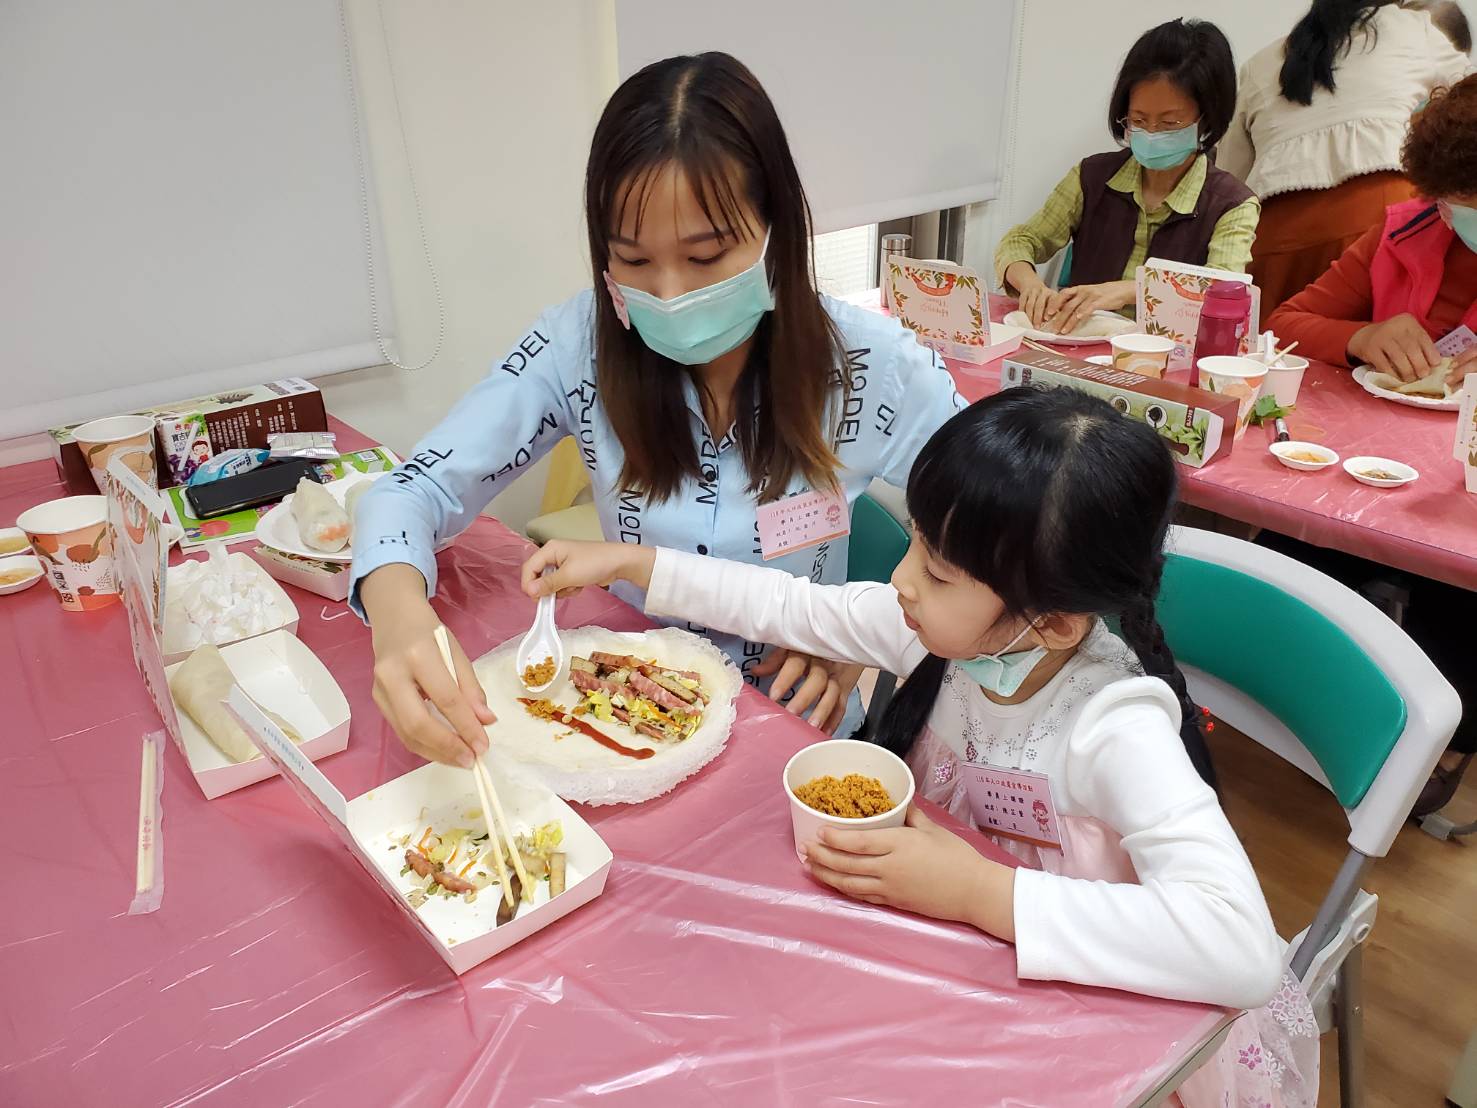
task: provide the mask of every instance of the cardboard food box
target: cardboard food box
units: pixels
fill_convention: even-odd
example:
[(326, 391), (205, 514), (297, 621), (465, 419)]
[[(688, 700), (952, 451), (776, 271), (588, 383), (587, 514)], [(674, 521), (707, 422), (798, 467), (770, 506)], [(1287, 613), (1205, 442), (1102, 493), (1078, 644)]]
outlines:
[(351, 564), (306, 558), (259, 544), (252, 552), (266, 573), (278, 581), (298, 587), (321, 596), (331, 601), (347, 601), (351, 577)]
[[(207, 800), (275, 775), (275, 766), (263, 757), (240, 763), (231, 762), (176, 705), (168, 680), (178, 666), (166, 664), (164, 648), (168, 574), (168, 546), (163, 537), (163, 501), (160, 494), (148, 488), (116, 457), (108, 467), (108, 520), (114, 536), (115, 560), (135, 664), (168, 734), (183, 754)], [(322, 662), (288, 630), (281, 629), (221, 647), (221, 654), (236, 681), (252, 697), (290, 722), (304, 741), (299, 749), (304, 760), (320, 758), (347, 748), (351, 711), (342, 691)]]
[[(286, 719), (298, 732), (303, 742), (296, 747), (304, 761), (317, 760), (347, 748), (351, 721), (350, 708), (339, 685), (317, 656), (288, 630), (278, 630), (219, 648), (237, 683), (235, 690), (244, 690), (252, 700)], [(236, 763), (215, 746), (194, 721), (174, 704), (180, 746), (207, 800), (276, 775), (276, 767), (267, 757)], [(184, 662), (165, 667), (166, 683)]]
[(887, 260), (885, 278), (889, 306), (894, 317), (916, 334), (919, 342), (946, 357), (977, 364), (988, 361), (991, 341), (984, 289), (977, 273), (969, 268), (938, 261), (922, 261), (896, 257)]
[(1453, 452), (1453, 457), (1464, 465), (1466, 491), (1477, 495), (1477, 372), (1465, 376), (1462, 389), (1459, 394), (1460, 402), (1459, 414)]
[(1205, 293), (1215, 281), (1233, 281), (1250, 285), (1251, 309), (1246, 332), (1241, 341), (1240, 354), (1248, 354), (1259, 338), (1261, 292), (1245, 274), (1151, 258), (1136, 270), (1136, 318), (1142, 332), (1172, 339), (1176, 344), (1169, 357), (1168, 370), (1192, 369), (1195, 361), (1195, 346)]
[(532, 901), (518, 903), (514, 917), (500, 925), (496, 921), (501, 895), (496, 881), (481, 889), (470, 903), (461, 896), (428, 898), (418, 907), (412, 907), (407, 896), (420, 882), (405, 866), (406, 843), (415, 843), (428, 826), (440, 835), (459, 827), (481, 835), (486, 830), (473, 775), (466, 770), (431, 762), (353, 799), (347, 799), (238, 688), (225, 703), (247, 733), (307, 805), (321, 816), (356, 860), (453, 972), (460, 975), (600, 896), (614, 858), (606, 843), (573, 809), (550, 790), (503, 775), (495, 764), (487, 766), (510, 832), (516, 837), (557, 820), (567, 867), (565, 891), (552, 897), (547, 880), (536, 881)]
[(1074, 388), (1106, 400), (1125, 416), (1148, 423), (1166, 440), (1178, 461), (1197, 468), (1231, 453), (1238, 410), (1238, 399), (1175, 383), (1100, 366), (1066, 355), (1028, 349), (1006, 358), (1001, 365), (1002, 388), (1030, 385)]
[[(242, 552), (237, 551), (226, 555), (235, 573), (252, 580), (255, 587), (260, 590), (273, 617), (272, 624), (257, 634), (280, 630), (296, 635), (300, 620), (296, 606), (280, 584), (258, 563)], [(165, 666), (171, 666), (188, 658), (194, 648), (183, 645), (187, 640), (188, 623), (180, 619), (181, 611), (176, 606), (173, 619), (166, 609), (162, 639)], [(165, 595), (178, 588), (181, 566), (177, 565), (166, 569)], [(237, 637), (214, 643), (220, 648), (245, 639)]]
[[(267, 446), (267, 435), (288, 431), (327, 431), (327, 414), (322, 394), (316, 385), (297, 377), (137, 410), (129, 414), (147, 415), (166, 422), (197, 412), (204, 417), (211, 455), (235, 448)], [(55, 462), (70, 491), (80, 495), (97, 491), (79, 447), (70, 434), (81, 422), (49, 429)], [(165, 488), (178, 484), (171, 469), (164, 441), (155, 443), (160, 488)]]

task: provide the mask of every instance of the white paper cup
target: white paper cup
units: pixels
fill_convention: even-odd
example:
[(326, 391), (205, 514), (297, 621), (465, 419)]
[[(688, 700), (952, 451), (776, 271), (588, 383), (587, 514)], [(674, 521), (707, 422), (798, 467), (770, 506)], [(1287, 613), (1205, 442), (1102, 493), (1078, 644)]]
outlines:
[(1210, 356), (1197, 361), (1200, 387), (1211, 392), (1235, 397), (1238, 401), (1238, 412), (1235, 438), (1239, 440), (1244, 435), (1254, 406), (1268, 372), (1267, 365), (1250, 358), (1230, 356)]
[(1110, 341), (1113, 367), (1117, 370), (1136, 373), (1147, 377), (1162, 378), (1166, 370), (1169, 357), (1175, 346), (1175, 341), (1162, 336), (1136, 333), (1111, 337)]
[(117, 456), (151, 488), (157, 488), (157, 471), (155, 467), (155, 449), (154, 418), (147, 416), (125, 415), (102, 418), (82, 425), (72, 431), (72, 437), (81, 450), (100, 492), (106, 492), (106, 472), (110, 461)]
[(1267, 377), (1262, 392), (1266, 395), (1272, 395), (1280, 406), (1289, 407), (1295, 404), (1304, 376), (1309, 364), (1308, 360), (1296, 355), (1285, 355), (1278, 359), (1278, 365), (1274, 366), (1270, 365), (1270, 355), (1260, 354), (1252, 356), (1255, 360), (1269, 365)]
[(16, 523), (26, 534), (36, 555), (42, 560), (49, 581), (64, 609), (70, 611), (88, 611), (108, 606), (118, 601), (119, 591), (114, 565), (112, 532), (107, 523), (106, 498), (100, 494), (68, 497), (44, 503), (22, 513)]
[[(911, 771), (900, 758), (880, 746), (856, 740), (827, 740), (805, 748), (790, 758), (781, 779), (790, 803), (796, 852), (803, 862), (805, 849), (818, 841), (818, 833), (822, 827), (856, 830), (870, 830), (902, 826), (914, 796), (914, 782)], [(851, 819), (823, 814), (803, 804), (796, 798), (794, 790), (821, 776), (844, 777), (849, 774), (859, 774), (877, 779), (896, 803), (887, 813), (860, 819)]]

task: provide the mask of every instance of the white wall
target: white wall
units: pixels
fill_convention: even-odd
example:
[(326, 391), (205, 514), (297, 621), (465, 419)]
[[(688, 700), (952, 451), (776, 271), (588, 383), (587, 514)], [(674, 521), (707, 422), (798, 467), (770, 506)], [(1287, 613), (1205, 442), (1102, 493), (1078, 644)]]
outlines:
[[(1085, 156), (1113, 148), (1107, 128), (1107, 103), (1120, 62), (1139, 34), (1174, 17), (1197, 17), (1216, 23), (1230, 39), (1238, 67), (1257, 50), (1286, 35), (1307, 6), (1287, 0), (1175, 0), (1023, 0), (1025, 15), (1015, 116), (1016, 146), (999, 202), (972, 208), (966, 231), (965, 262), (992, 275), (994, 246), (1003, 232), (1032, 213), (1071, 166)], [(1477, 8), (1477, 0), (1465, 0), (1469, 8)]]
[[(447, 344), (433, 365), (413, 374), (386, 366), (320, 379), (331, 412), (404, 454), (529, 326), (541, 310), (590, 282), (581, 195), (590, 135), (615, 82), (615, 45), (612, 0), (547, 3), (441, 0), (432, 5), (382, 4), (405, 135), (402, 146), (375, 0), (350, 0), (351, 30), (392, 286), (398, 360), (413, 366), (428, 356), (437, 336), (437, 318), (406, 176), (405, 145), (409, 149), (430, 245), (447, 308)], [(536, 512), (543, 485), (543, 466), (521, 478), (491, 506), (493, 512), (517, 528)]]

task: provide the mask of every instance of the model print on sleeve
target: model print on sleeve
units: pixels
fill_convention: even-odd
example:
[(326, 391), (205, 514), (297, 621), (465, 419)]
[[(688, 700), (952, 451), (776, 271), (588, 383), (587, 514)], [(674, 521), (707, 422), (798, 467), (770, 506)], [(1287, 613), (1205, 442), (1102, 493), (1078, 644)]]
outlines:
[(512, 459), (497, 470), (482, 477), (483, 482), (496, 480), (517, 472), (532, 463), (543, 452), (538, 449), (539, 441), (547, 431), (557, 431), (561, 425), (556, 413), (551, 411), (544, 414), (528, 441), (516, 451)]
[(503, 371), (517, 377), (529, 366), (533, 359), (549, 347), (549, 341), (539, 330), (534, 329), (519, 342), (499, 368)]
[(392, 476), (397, 483), (406, 484), (418, 476), (428, 474), (439, 463), (449, 460), (454, 453), (454, 449), (449, 447), (443, 451), (430, 446), (424, 446), (393, 471)]

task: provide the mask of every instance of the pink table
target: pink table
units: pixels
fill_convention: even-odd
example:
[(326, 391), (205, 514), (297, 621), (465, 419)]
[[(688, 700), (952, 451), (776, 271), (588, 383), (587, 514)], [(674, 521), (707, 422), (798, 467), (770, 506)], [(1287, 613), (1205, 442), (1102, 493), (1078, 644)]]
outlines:
[[(1274, 434), (1271, 428), (1251, 427), (1229, 456), (1200, 470), (1181, 466), (1181, 496), (1188, 504), (1316, 545), (1340, 550), (1419, 575), (1477, 591), (1477, 496), (1466, 493), (1462, 465), (1451, 457), (1456, 414), (1399, 405), (1368, 395), (1352, 379), (1347, 370), (1316, 362), (1309, 368), (1288, 426), (1293, 438), (1325, 444), (1346, 458), (1369, 454), (1404, 461), (1420, 471), (1420, 480), (1397, 490), (1379, 490), (1358, 483), (1337, 466), (1317, 473), (1299, 473), (1282, 466), (1266, 449)], [(962, 395), (971, 402), (999, 391), (999, 362), (977, 367), (952, 360), (948, 363)], [(992, 317), (1013, 309), (1013, 302), (992, 297)], [(1082, 355), (1108, 352), (1105, 345), (1063, 350)]]
[[(163, 825), (166, 883), (161, 911), (131, 918), (140, 734), (159, 726), (131, 663), (123, 609), (69, 615), (42, 586), (0, 600), (0, 699), (7, 711), (0, 748), (0, 834), (10, 846), (0, 929), (0, 1104), (569, 1104), (599, 1095), (605, 1104), (902, 1103), (929, 1100), (1027, 1105), (1103, 1105), (1140, 1102), (1227, 1024), (1223, 1011), (1086, 988), (1017, 982), (1010, 947), (970, 931), (848, 901), (810, 883), (796, 865), (779, 778), (785, 759), (817, 733), (746, 689), (728, 751), (669, 796), (637, 807), (585, 811), (617, 857), (603, 898), (461, 978), (452, 976), (290, 789), (275, 779), (207, 803), (172, 746), (167, 750)], [(292, 589), (301, 617), (300, 636), (336, 674), (355, 712), (349, 749), (321, 764), (336, 785), (351, 797), (416, 766), (372, 706), (370, 637), (345, 607)], [(523, 630), (533, 610), (514, 585), (526, 543), (491, 520), (481, 520), (443, 555), (439, 612), (474, 656)], [(0, 471), (0, 524), (58, 492), (49, 462)], [(590, 590), (560, 607), (561, 622), (638, 629), (644, 617), (602, 591)]]

